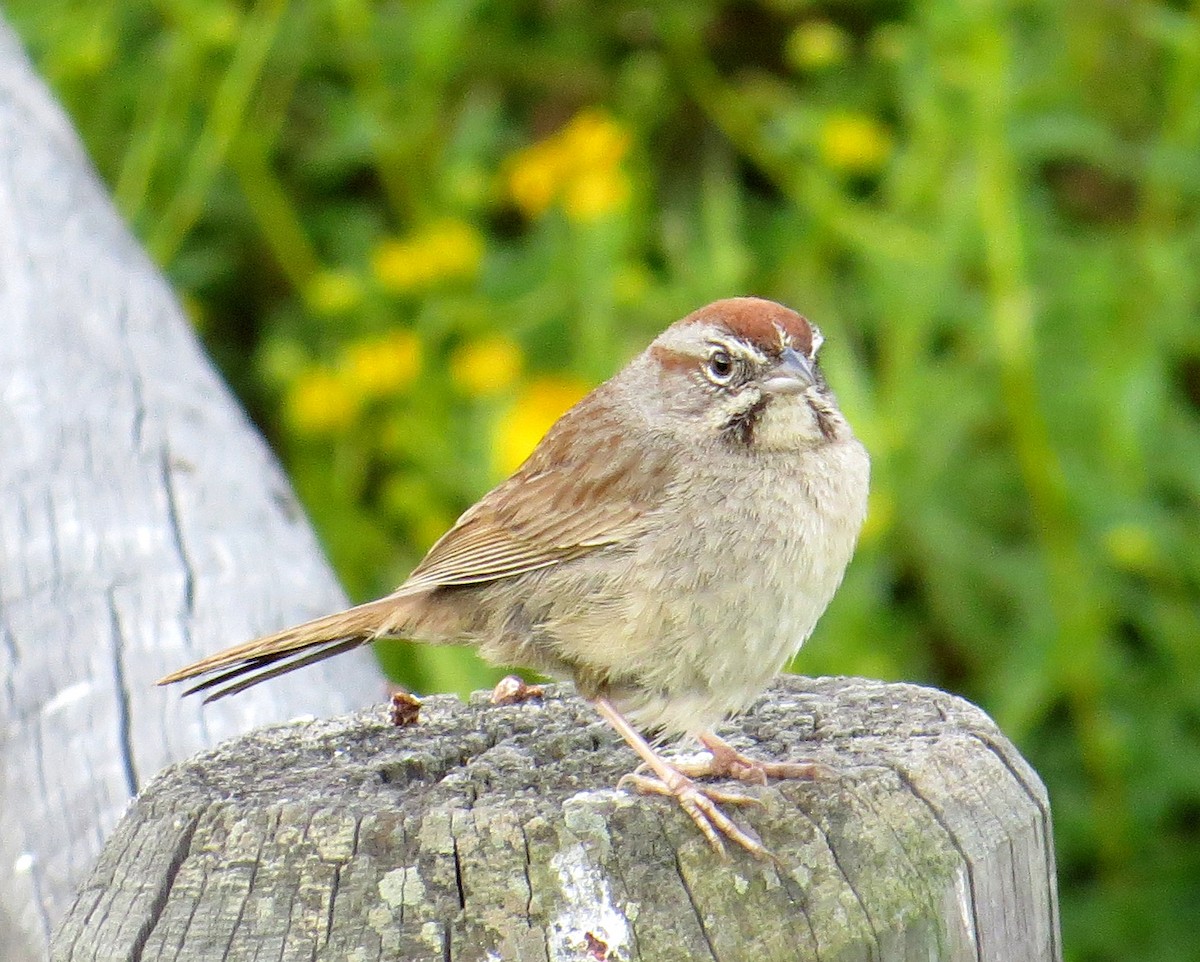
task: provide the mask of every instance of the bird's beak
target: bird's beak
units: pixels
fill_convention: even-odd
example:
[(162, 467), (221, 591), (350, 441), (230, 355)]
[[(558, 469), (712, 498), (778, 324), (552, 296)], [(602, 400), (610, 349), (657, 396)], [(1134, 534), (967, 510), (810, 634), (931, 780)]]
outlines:
[(791, 348), (786, 348), (777, 366), (769, 372), (762, 385), (763, 390), (768, 394), (781, 395), (789, 395), (801, 393), (815, 384), (816, 380), (811, 360)]

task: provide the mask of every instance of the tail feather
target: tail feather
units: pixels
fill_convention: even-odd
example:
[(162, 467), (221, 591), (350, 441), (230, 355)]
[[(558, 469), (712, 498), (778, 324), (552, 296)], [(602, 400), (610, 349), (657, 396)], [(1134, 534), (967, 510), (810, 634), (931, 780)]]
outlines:
[(185, 690), (184, 695), (208, 691), (204, 699), (205, 704), (245, 690), (260, 683), (360, 646), (371, 639), (351, 638), (326, 643), (321, 647), (301, 653), (295, 658), (285, 654), (263, 657), (243, 664), (205, 680)]
[(163, 685), (195, 678), (203, 679), (184, 694), (207, 691), (206, 702), (234, 694), (259, 683), (397, 632), (404, 623), (402, 598), (388, 597), (285, 629), (218, 652), (163, 677), (156, 684)]

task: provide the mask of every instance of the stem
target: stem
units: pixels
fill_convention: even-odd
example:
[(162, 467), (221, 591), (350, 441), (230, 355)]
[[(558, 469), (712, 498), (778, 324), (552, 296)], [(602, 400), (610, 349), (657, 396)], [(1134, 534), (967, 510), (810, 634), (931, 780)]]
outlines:
[(204, 200), (229, 150), (230, 145), (242, 127), (250, 97), (258, 81), (287, 6), (287, 0), (262, 0), (248, 18), (231, 62), (218, 88), (179, 187), (147, 241), (147, 247), (160, 265), (171, 263), (202, 211)]

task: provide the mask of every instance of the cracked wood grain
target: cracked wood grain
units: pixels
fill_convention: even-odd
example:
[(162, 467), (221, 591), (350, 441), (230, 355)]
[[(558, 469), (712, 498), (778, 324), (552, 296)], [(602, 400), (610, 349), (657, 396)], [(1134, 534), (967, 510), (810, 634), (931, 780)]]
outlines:
[(741, 854), (719, 861), (684, 814), (664, 798), (637, 798), (611, 788), (636, 759), (568, 687), (549, 686), (544, 700), (496, 708), (482, 692), (467, 705), (444, 695), (425, 700), (418, 726), (400, 729), (389, 725), (386, 709), (262, 729), (167, 769), (148, 786), (116, 830), (53, 941), (52, 962), (99, 958), (186, 961), (251, 959), (565, 962), (571, 960), (900, 962), (1059, 962), (1058, 925), (1046, 799), (1040, 783), (982, 711), (940, 691), (861, 680), (784, 678), (726, 733), (741, 749), (770, 758), (807, 758), (834, 767), (835, 777), (750, 788), (763, 804), (737, 811), (779, 858), (776, 864)]
[(163, 672), (218, 648), (343, 605), (343, 599), (277, 465), (207, 361), (167, 285), (122, 226), (63, 115), (31, 71), (11, 31), (0, 22), (0, 483), (0, 887), (0, 955), (8, 962), (45, 959), (50, 935), (134, 791), (161, 767), (249, 727), (306, 713), (351, 711), (378, 698), (383, 686), (366, 652), (309, 671), (300, 686), (266, 686), (209, 713), (151, 684)]

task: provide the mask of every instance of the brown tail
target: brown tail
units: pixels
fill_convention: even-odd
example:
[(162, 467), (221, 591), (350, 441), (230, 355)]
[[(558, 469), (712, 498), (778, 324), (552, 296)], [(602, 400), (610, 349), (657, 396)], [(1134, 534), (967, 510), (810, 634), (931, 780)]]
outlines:
[(404, 623), (404, 598), (387, 597), (317, 619), (226, 649), (169, 674), (158, 680), (157, 684), (164, 685), (188, 679), (210, 676), (187, 690), (184, 695), (208, 690), (205, 703), (242, 691), (259, 683), (370, 642), (381, 636), (390, 634)]

